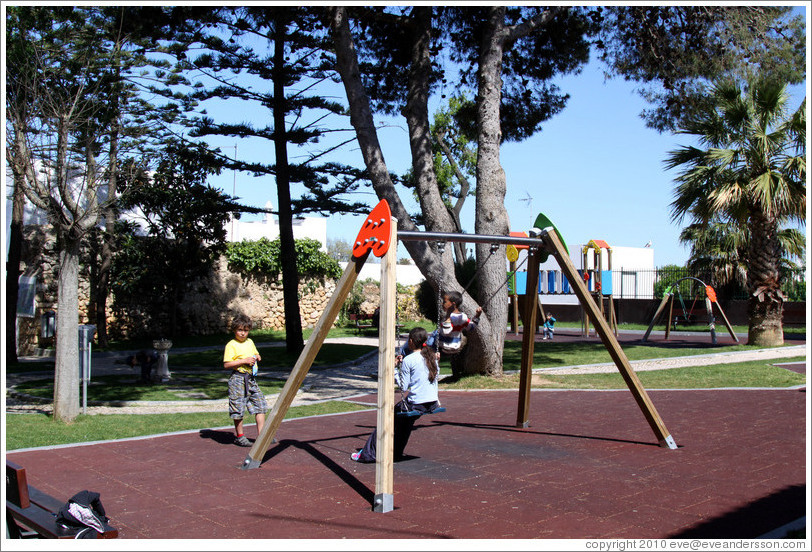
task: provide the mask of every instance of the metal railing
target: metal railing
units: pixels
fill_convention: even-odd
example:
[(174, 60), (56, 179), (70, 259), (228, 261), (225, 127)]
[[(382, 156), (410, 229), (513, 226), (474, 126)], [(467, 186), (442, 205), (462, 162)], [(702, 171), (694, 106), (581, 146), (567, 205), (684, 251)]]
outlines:
[[(608, 288), (604, 282), (604, 290), (610, 289), (614, 299), (659, 299), (663, 297), (666, 289), (674, 285), (679, 281), (679, 294), (685, 297), (693, 297), (704, 299), (706, 289), (696, 280), (683, 278), (695, 278), (717, 289), (718, 285), (708, 272), (691, 272), (687, 268), (670, 268), (644, 270), (619, 268), (612, 271), (612, 286)], [(788, 301), (804, 301), (806, 289), (806, 274), (804, 269), (786, 271), (782, 276), (782, 288)], [(565, 294), (572, 293), (569, 286), (563, 280), (559, 270), (546, 270), (540, 280), (540, 293), (548, 293), (552, 291)], [(745, 289), (739, 289), (726, 298), (740, 300), (749, 298)], [(554, 285), (546, 283), (548, 280), (558, 282)]]

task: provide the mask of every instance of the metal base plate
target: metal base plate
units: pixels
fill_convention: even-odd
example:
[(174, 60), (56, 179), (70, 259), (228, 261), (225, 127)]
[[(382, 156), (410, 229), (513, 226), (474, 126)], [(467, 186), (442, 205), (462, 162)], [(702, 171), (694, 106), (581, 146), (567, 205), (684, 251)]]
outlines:
[(244, 470), (260, 468), (261, 463), (259, 460), (255, 460), (248, 456), (247, 456), (240, 468)]
[(678, 447), (675, 442), (672, 436), (668, 435), (666, 438), (660, 441), (660, 446), (662, 447), (666, 447), (666, 445), (669, 449), (676, 450)]
[(384, 493), (375, 495), (373, 507), (373, 511), (380, 513), (385, 513), (393, 510), (393, 494)]

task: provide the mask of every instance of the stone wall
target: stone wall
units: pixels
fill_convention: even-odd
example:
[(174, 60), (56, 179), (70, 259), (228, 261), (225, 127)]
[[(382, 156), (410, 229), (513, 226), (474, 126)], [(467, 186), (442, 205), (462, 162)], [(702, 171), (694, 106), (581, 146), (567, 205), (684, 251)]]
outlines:
[[(227, 331), (232, 318), (239, 313), (247, 315), (254, 321), (254, 328), (280, 330), (285, 328), (284, 302), (281, 280), (272, 280), (267, 278), (248, 276), (229, 271), (226, 260), (221, 258), (211, 275), (206, 279), (193, 283), (185, 294), (181, 312), (188, 325), (180, 330), (187, 335), (208, 334)], [(335, 289), (335, 281), (327, 279), (323, 281), (311, 280), (301, 282), (299, 286), (299, 302), (301, 321), (303, 328), (312, 328), (320, 317)]]
[[(281, 281), (263, 277), (247, 276), (229, 270), (226, 258), (221, 258), (209, 276), (192, 283), (185, 292), (179, 315), (181, 325), (175, 331), (175, 335), (205, 335), (227, 331), (232, 318), (239, 313), (249, 316), (254, 322), (254, 327), (260, 329), (284, 330), (285, 324), (283, 293)], [(24, 274), (38, 276), (36, 315), (32, 318), (18, 318), (18, 355), (35, 355), (38, 349), (53, 346), (53, 339), (43, 339), (40, 334), (43, 312), (58, 311), (57, 292), (57, 273), (52, 241), (29, 236), (30, 240), (25, 256)], [(161, 328), (167, 326), (167, 319), (153, 320), (135, 309), (116, 315), (112, 310), (112, 297), (108, 304), (108, 331), (112, 340), (167, 335)], [(299, 286), (299, 303), (302, 327), (313, 328), (324, 310), (335, 289), (336, 282), (331, 279), (303, 281)], [(348, 312), (373, 313), (378, 306), (380, 294), (378, 282), (368, 280), (355, 283), (355, 289), (345, 303)], [(95, 323), (88, 316), (91, 300), (89, 277), (86, 268), (81, 266), (79, 290), (79, 324)], [(413, 286), (398, 293), (398, 320), (418, 318)]]

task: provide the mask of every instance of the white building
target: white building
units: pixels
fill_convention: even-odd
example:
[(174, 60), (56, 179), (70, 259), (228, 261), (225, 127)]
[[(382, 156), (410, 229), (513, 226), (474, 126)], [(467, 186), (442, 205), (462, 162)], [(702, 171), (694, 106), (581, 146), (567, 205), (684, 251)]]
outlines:
[[(227, 242), (239, 242), (245, 240), (254, 241), (264, 237), (270, 240), (276, 239), (279, 235), (279, 224), (277, 218), (268, 212), (260, 221), (245, 221), (234, 219), (226, 224)], [(301, 217), (293, 219), (293, 229), (294, 239), (310, 238), (320, 242), (322, 251), (326, 251), (327, 245), (327, 219), (318, 217)], [(272, 210), (272, 203), (267, 201), (265, 207), (268, 211)]]

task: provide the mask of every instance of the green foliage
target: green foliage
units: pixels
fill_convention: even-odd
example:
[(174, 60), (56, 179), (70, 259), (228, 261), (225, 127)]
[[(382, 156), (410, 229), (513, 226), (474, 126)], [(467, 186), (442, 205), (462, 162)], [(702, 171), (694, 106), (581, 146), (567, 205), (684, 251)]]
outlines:
[[(569, 96), (554, 84), (556, 76), (564, 74), (577, 73), (589, 59), (590, 39), (598, 30), (597, 20), (589, 10), (577, 7), (556, 10), (549, 24), (537, 26), (534, 31), (521, 36), (505, 50), (501, 70), (502, 93), (499, 114), (501, 120), (502, 140), (507, 142), (524, 140), (540, 130), (543, 123), (564, 109)], [(461, 82), (456, 88), (466, 91), (476, 87), (482, 45), (492, 7), (454, 6), (438, 9), (438, 31), (448, 40), (450, 58), (458, 62), (461, 69)], [(503, 9), (505, 24), (519, 26), (554, 9), (546, 6), (508, 6)], [(462, 128), (466, 125), (462, 122), (467, 119), (469, 129), (474, 128), (476, 117), (476, 103), (462, 103), (455, 116)]]
[(723, 76), (745, 77), (757, 71), (777, 80), (793, 83), (803, 82), (806, 75), (805, 42), (806, 38), (804, 18), (788, 6), (677, 6), (664, 4), (660, 6), (615, 6), (595, 9), (603, 16), (602, 31), (596, 44), (599, 57), (607, 66), (611, 75), (640, 83), (639, 93), (652, 107), (641, 114), (649, 126), (660, 131), (673, 131), (705, 103), (705, 92), (710, 82)]
[(364, 300), (363, 287), (368, 281), (357, 281), (353, 284), (353, 288), (346, 298), (342, 311), (348, 314), (358, 314), (360, 311), (360, 307)]
[[(272, 241), (264, 237), (257, 240), (245, 240), (228, 244), (225, 254), (231, 269), (246, 274), (260, 274), (277, 279), (282, 269), (280, 255), (281, 244), (279, 238)], [(340, 266), (336, 260), (320, 249), (321, 245), (319, 241), (309, 238), (295, 240), (296, 260), (298, 273), (302, 276), (313, 278), (339, 278), (342, 272)]]
[(805, 270), (801, 269), (795, 270), (782, 270), (782, 291), (785, 295), (787, 301), (806, 301), (806, 289)]
[(666, 265), (658, 269), (657, 273), (658, 277), (654, 284), (654, 297), (661, 300), (664, 296), (666, 291), (674, 285), (679, 279), (690, 276), (692, 275), (687, 268), (676, 265)]
[(352, 247), (349, 241), (339, 238), (334, 238), (328, 237), (327, 242), (327, 254), (339, 262), (347, 262), (351, 260), (352, 256)]
[[(243, 209), (226, 195), (206, 183), (208, 176), (219, 172), (218, 164), (204, 147), (172, 143), (163, 150), (151, 179), (130, 182), (120, 201), (122, 209), (139, 209), (143, 215), (148, 235), (139, 235), (139, 229), (130, 223), (119, 223), (116, 228), (117, 250), (111, 271), (111, 289), (114, 299), (114, 309), (131, 311), (140, 306), (154, 322), (168, 312), (171, 319), (176, 312), (187, 283), (207, 274), (223, 250), (225, 241), (225, 225), (231, 213)], [(173, 326), (162, 329), (171, 335), (177, 327)]]
[(687, 217), (700, 230), (709, 229), (715, 221), (724, 221), (743, 236), (739, 241), (748, 247), (743, 253), (747, 274), (747, 288), (751, 301), (749, 311), (751, 341), (770, 343), (767, 334), (755, 329), (780, 324), (780, 311), (768, 307), (783, 300), (781, 269), (789, 264), (787, 257), (804, 252), (799, 232), (786, 232), (783, 225), (806, 223), (806, 100), (799, 108), (790, 110), (787, 83), (764, 73), (746, 80), (719, 79), (707, 96), (706, 105), (683, 122), (680, 132), (694, 137), (700, 146), (684, 146), (670, 153), (665, 164), (667, 169), (679, 169), (672, 208), (672, 219), (680, 221)]

